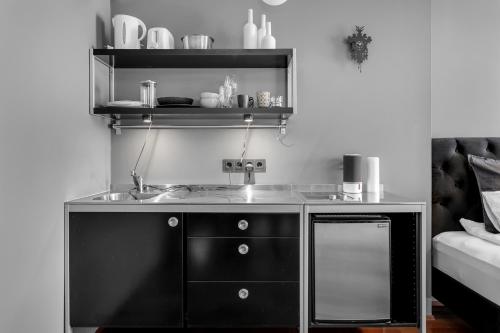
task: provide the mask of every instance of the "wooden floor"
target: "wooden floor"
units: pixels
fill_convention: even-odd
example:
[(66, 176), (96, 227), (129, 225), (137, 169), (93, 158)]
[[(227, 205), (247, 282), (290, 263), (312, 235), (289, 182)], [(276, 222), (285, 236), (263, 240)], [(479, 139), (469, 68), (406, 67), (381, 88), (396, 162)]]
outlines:
[[(434, 304), (433, 309), (433, 316), (428, 318), (427, 322), (428, 328), (427, 333), (476, 333), (459, 318), (455, 316), (445, 308), (438, 304)], [(417, 333), (419, 330), (412, 328), (364, 328), (338, 329), (322, 328), (310, 330), (314, 333)], [(240, 331), (246, 333), (295, 333), (298, 331), (284, 329), (274, 330), (266, 329), (258, 330), (254, 329), (250, 330), (245, 329)], [(207, 330), (197, 329), (195, 330), (188, 330), (189, 333), (206, 333), (211, 332), (230, 333), (235, 333), (238, 331), (233, 329), (229, 330)], [(123, 332), (149, 332), (146, 330), (132, 330), (100, 329), (95, 332), (98, 333)], [(172, 332), (172, 330), (155, 330), (152, 332)]]
[[(433, 304), (433, 316), (427, 318), (427, 333), (477, 333), (460, 319), (443, 306), (437, 303)], [(416, 333), (419, 331), (414, 328), (357, 328), (355, 329), (329, 329), (313, 330), (314, 333)]]
[[(461, 320), (442, 307), (437, 308), (433, 307), (433, 317), (428, 317), (427, 324), (427, 333), (474, 333), (476, 332)], [(414, 328), (357, 328), (355, 329), (332, 329), (312, 330), (316, 333), (416, 333), (419, 331)]]

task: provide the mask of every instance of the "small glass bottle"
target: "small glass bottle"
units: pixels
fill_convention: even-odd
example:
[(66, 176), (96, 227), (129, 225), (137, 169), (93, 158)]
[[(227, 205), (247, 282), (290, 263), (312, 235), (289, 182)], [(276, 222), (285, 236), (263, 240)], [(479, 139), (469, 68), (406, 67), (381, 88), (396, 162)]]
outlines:
[(152, 108), (156, 107), (156, 92), (157, 82), (151, 80), (147, 80), (145, 81), (141, 81), (140, 84), (140, 99), (143, 106), (146, 107)]

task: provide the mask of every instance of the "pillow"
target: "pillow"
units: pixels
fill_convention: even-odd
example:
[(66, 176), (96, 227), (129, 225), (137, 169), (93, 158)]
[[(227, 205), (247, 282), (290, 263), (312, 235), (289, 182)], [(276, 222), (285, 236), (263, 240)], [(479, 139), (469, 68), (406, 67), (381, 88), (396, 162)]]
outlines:
[(480, 193), (483, 211), (483, 218), (486, 231), (493, 233), (500, 233), (500, 160), (493, 159), (471, 155), (469, 155), (468, 160), (470, 165), (473, 170), (477, 180)]
[(495, 244), (500, 246), (500, 234), (496, 234), (488, 232), (485, 228), (485, 224), (473, 221), (467, 219), (461, 218), (460, 221), (461, 225), (463, 226), (467, 233), (473, 236), (477, 237)]

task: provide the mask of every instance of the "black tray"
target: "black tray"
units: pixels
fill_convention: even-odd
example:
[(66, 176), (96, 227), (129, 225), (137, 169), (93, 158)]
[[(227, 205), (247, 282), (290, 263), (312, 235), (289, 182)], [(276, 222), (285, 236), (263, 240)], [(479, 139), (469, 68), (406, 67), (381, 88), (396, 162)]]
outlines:
[(181, 104), (186, 105), (184, 104), (190, 105), (193, 103), (193, 99), (192, 98), (182, 97), (158, 97), (157, 100), (159, 105), (170, 105), (174, 104), (176, 105)]
[(193, 105), (189, 104), (166, 104), (162, 105), (158, 105), (155, 107), (160, 108), (200, 108), (200, 106)]

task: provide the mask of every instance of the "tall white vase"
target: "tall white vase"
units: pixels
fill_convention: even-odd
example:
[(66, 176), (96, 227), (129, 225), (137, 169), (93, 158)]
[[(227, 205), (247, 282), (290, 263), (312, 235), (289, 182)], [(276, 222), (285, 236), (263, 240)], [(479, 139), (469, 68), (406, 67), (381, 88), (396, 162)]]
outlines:
[(266, 34), (266, 16), (267, 15), (263, 14), (261, 16), (261, 25), (259, 29), (257, 34), (258, 36), (258, 48), (262, 48), (262, 40)]
[(261, 48), (266, 49), (275, 49), (276, 47), (276, 41), (274, 37), (272, 35), (271, 26), (271, 22), (267, 22), (266, 33), (266, 34), (262, 40), (262, 43)]
[(253, 22), (253, 10), (249, 8), (248, 13), (248, 21), (244, 26), (243, 30), (244, 38), (244, 48), (247, 49), (256, 49), (258, 45), (257, 32), (257, 27)]

